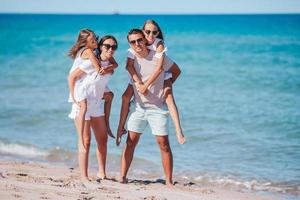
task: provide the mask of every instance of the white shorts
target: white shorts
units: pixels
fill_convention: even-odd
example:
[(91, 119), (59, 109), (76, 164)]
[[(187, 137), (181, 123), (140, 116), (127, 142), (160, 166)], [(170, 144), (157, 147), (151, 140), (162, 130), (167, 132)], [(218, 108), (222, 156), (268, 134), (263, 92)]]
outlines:
[[(93, 117), (97, 117), (104, 116), (104, 107), (101, 99), (96, 101), (88, 101), (87, 110), (85, 117), (85, 120), (90, 120), (92, 116)], [(69, 118), (74, 119), (79, 116), (80, 111), (80, 107), (76, 104), (74, 103), (73, 102), (72, 107), (70, 114), (68, 116)]]

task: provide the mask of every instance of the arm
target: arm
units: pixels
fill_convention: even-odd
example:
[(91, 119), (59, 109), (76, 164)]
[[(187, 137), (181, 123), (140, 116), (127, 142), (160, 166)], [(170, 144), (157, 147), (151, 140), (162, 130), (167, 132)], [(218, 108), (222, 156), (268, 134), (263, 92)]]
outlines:
[(100, 63), (95, 55), (91, 49), (87, 49), (82, 53), (82, 57), (86, 59), (90, 59), (92, 63), (94, 68), (95, 68), (95, 70), (101, 74), (103, 73), (103, 69), (100, 64)]
[(68, 77), (68, 82), (70, 93), (74, 103), (77, 103), (74, 97), (74, 91), (75, 85), (75, 81), (80, 78), (80, 76), (84, 74), (84, 72), (78, 68), (76, 69), (72, 72), (71, 71), (71, 75), (70, 73)]
[[(154, 72), (149, 78), (146, 82), (145, 85), (146, 89), (153, 83), (164, 70), (163, 69), (163, 63), (165, 55), (164, 52), (161, 57), (159, 59), (157, 63), (157, 66)], [(161, 41), (158, 45), (157, 49), (157, 53), (162, 53), (164, 49), (164, 46), (162, 42)]]
[(169, 71), (172, 73), (172, 82), (173, 84), (181, 73), (181, 71), (177, 64), (174, 62), (174, 63), (171, 67)]
[(118, 64), (112, 56), (109, 60), (109, 61), (111, 64), (107, 66), (104, 70), (104, 74), (113, 73), (116, 68), (118, 67)]
[(139, 84), (143, 84), (142, 80), (141, 79), (136, 72), (135, 68), (134, 67), (134, 60), (130, 58), (127, 58), (127, 61), (126, 68), (130, 74), (134, 82), (138, 83)]

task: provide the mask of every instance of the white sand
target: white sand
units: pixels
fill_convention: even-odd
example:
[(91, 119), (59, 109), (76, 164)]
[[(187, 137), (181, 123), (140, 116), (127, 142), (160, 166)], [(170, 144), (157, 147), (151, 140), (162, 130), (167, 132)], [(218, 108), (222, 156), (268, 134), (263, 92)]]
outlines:
[[(114, 177), (108, 180), (102, 180), (98, 183), (95, 178), (87, 185), (82, 185), (79, 181), (78, 169), (74, 169), (58, 165), (33, 162), (0, 161), (0, 199), (73, 199), (101, 199), (106, 199), (110, 200), (115, 199), (140, 200), (227, 200), (276, 200), (272, 197), (262, 196), (250, 193), (246, 193), (228, 190), (220, 188), (208, 188), (185, 183), (178, 183), (171, 188), (166, 186), (158, 180), (133, 180), (129, 179), (129, 183), (123, 184), (116, 182)], [(95, 177), (95, 174), (91, 174), (91, 177)]]

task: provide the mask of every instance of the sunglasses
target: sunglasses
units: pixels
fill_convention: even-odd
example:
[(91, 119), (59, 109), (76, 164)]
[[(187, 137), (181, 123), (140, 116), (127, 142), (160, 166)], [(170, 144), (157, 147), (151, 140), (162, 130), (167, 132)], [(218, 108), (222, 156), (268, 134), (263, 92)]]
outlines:
[(156, 30), (153, 31), (149, 30), (145, 30), (145, 33), (148, 35), (150, 35), (151, 32), (153, 35), (156, 35), (160, 32)]
[(101, 45), (104, 46), (108, 51), (111, 47), (112, 50), (116, 50), (117, 49), (117, 45), (103, 44)]
[(128, 42), (133, 45), (134, 44), (138, 43), (138, 44), (142, 42), (143, 40), (143, 38), (140, 38), (136, 40), (132, 40)]

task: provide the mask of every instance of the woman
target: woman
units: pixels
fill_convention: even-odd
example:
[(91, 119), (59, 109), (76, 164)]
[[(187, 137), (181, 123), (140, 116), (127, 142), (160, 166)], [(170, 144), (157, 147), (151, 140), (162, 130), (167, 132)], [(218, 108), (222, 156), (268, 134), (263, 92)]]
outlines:
[[(96, 139), (97, 147), (97, 154), (99, 169), (97, 176), (100, 178), (105, 178), (106, 174), (105, 167), (106, 163), (107, 145), (107, 132), (108, 132), (104, 115), (102, 100), (103, 96), (109, 77), (117, 66), (117, 64), (113, 57), (114, 52), (117, 48), (117, 40), (112, 36), (108, 35), (103, 37), (95, 48), (98, 46), (100, 53), (98, 62), (98, 66), (101, 66), (100, 75), (96, 69), (93, 62), (87, 60), (94, 57), (91, 55), (91, 48), (73, 53), (75, 55), (81, 59), (87, 61), (79, 63), (82, 66), (73, 66), (69, 78), (70, 89), (75, 88), (72, 86), (77, 80), (81, 80), (79, 90), (74, 90), (73, 92), (74, 96), (84, 96), (87, 103), (85, 115), (84, 117), (79, 118), (81, 107), (76, 104), (76, 98), (73, 102), (72, 110), (69, 116), (70, 118), (74, 119), (75, 125), (78, 133), (79, 149), (78, 156), (81, 179), (84, 183), (90, 181), (88, 177), (88, 161), (91, 136), (91, 128), (92, 128)], [(91, 33), (86, 36), (86, 43), (94, 43), (96, 38), (92, 31)], [(82, 123), (84, 127), (82, 133), (80, 127)], [(79, 95), (75, 93), (84, 93)], [(83, 124), (80, 119), (84, 120)], [(84, 77), (82, 81), (82, 77)]]

